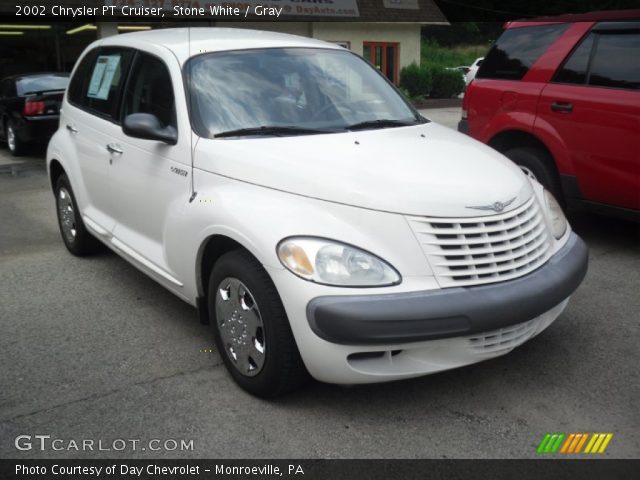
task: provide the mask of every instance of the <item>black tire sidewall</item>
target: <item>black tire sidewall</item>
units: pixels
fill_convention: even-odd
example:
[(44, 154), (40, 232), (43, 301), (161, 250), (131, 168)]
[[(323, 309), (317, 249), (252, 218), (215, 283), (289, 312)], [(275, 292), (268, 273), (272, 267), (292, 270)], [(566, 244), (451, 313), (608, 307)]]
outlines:
[[(289, 390), (285, 376), (292, 362), (301, 361), (290, 328), (289, 322), (275, 287), (261, 265), (246, 252), (237, 250), (225, 254), (217, 261), (210, 275), (207, 296), (209, 316), (217, 349), (225, 365), (235, 381), (244, 389), (254, 395), (265, 398), (272, 397)], [(254, 377), (247, 377), (237, 370), (223, 345), (217, 324), (215, 309), (215, 302), (218, 286), (227, 277), (237, 278), (247, 287), (253, 296), (262, 317), (265, 342), (265, 360), (262, 370)]]
[[(10, 151), (12, 155), (17, 156), (22, 155), (24, 149), (22, 144), (17, 134), (15, 126), (12, 120), (8, 120), (6, 124), (5, 135), (8, 150)], [(14, 149), (12, 150), (8, 142), (9, 137), (8, 133), (10, 128), (13, 132), (14, 136)]]
[(558, 201), (562, 203), (562, 193), (559, 180), (558, 175), (554, 167), (550, 164), (551, 160), (540, 150), (528, 147), (518, 147), (504, 152), (505, 155), (517, 165), (528, 168), (535, 176), (538, 182), (542, 184), (544, 188), (551, 192)]
[[(95, 252), (98, 246), (98, 242), (86, 229), (81, 217), (72, 187), (66, 174), (62, 174), (57, 178), (55, 189), (55, 203), (59, 229), (64, 243), (67, 249), (73, 254), (79, 256), (83, 256)], [(61, 188), (65, 188), (70, 196), (73, 207), (76, 227), (76, 235), (73, 242), (69, 242), (63, 230), (58, 206), (59, 196), (59, 192)]]

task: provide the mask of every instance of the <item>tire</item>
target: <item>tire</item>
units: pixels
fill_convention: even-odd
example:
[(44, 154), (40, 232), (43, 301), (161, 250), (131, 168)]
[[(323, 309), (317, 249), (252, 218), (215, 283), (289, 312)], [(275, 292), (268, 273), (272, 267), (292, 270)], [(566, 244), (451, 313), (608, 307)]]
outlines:
[(88, 232), (83, 222), (69, 181), (66, 175), (62, 173), (57, 180), (55, 190), (56, 208), (59, 228), (61, 235), (66, 247), (73, 255), (80, 256), (84, 256), (92, 254), (98, 251), (101, 247), (100, 242)]
[(547, 153), (540, 149), (532, 147), (517, 147), (504, 152), (505, 157), (506, 156), (521, 168), (527, 175), (531, 176), (544, 186), (544, 188), (551, 192), (561, 205), (564, 206), (564, 202), (559, 178), (552, 159)]
[(210, 322), (212, 326), (215, 343), (225, 365), (235, 382), (246, 391), (255, 396), (263, 398), (272, 398), (294, 390), (303, 385), (309, 378), (296, 345), (287, 316), (275, 286), (262, 266), (251, 254), (243, 250), (234, 250), (221, 256), (213, 267), (209, 280), (207, 300)]
[(16, 133), (14, 124), (12, 120), (8, 120), (5, 125), (5, 137), (7, 144), (9, 150), (13, 156), (20, 156), (24, 153), (25, 149), (25, 145), (19, 138)]

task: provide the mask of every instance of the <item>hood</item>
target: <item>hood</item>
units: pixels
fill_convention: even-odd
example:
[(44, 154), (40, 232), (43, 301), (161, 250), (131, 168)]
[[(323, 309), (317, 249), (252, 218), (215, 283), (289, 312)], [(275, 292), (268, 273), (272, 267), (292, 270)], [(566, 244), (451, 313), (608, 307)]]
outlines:
[(225, 139), (199, 139), (195, 151), (194, 166), (202, 170), (258, 185), (308, 197), (364, 208), (410, 215), (450, 217), (484, 216), (493, 213), (467, 208), (508, 201), (516, 197), (504, 211), (508, 211), (524, 203), (533, 193), (530, 183), (518, 167), (493, 149), (453, 130), (431, 122), (415, 126), (307, 136)]

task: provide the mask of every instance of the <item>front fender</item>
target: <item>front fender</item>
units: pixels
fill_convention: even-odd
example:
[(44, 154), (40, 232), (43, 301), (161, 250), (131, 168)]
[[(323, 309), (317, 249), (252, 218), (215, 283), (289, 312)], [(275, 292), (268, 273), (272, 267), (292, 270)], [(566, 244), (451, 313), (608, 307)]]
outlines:
[(268, 270), (283, 269), (276, 252), (276, 246), (284, 238), (292, 236), (314, 236), (328, 238), (351, 244), (371, 252), (393, 265), (404, 276), (432, 276), (426, 259), (405, 218), (401, 215), (342, 205), (292, 194), (254, 185), (194, 169), (197, 196), (184, 207), (183, 215), (171, 222), (173, 226), (167, 234), (166, 253), (170, 269), (180, 273), (180, 278), (185, 278), (185, 293), (193, 299), (200, 294), (197, 275), (202, 248), (212, 235), (221, 235), (231, 238), (252, 253)]

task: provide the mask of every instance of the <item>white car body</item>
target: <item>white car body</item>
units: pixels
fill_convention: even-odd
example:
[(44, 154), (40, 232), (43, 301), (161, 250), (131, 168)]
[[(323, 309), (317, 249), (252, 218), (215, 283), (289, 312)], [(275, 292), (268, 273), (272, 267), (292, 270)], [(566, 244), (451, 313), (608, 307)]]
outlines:
[(469, 68), (469, 70), (464, 76), (465, 84), (468, 85), (474, 79), (481, 64), (484, 59), (484, 57), (480, 57), (475, 60)]
[[(464, 327), (420, 340), (356, 342), (329, 340), (323, 326), (310, 320), (316, 310), (325, 308), (321, 299), (364, 300), (366, 310), (381, 300), (428, 293), (473, 294), (489, 287), (499, 293), (502, 284), (525, 279), (554, 261), (559, 251), (580, 242), (568, 226), (560, 239), (551, 234), (550, 216), (541, 185), (529, 180), (516, 165), (489, 147), (452, 130), (430, 122), (413, 126), (307, 136), (224, 139), (204, 139), (192, 131), (184, 89), (182, 67), (194, 53), (272, 47), (300, 47), (337, 49), (341, 47), (311, 39), (271, 33), (231, 29), (194, 28), (127, 34), (97, 41), (86, 50), (101, 46), (124, 46), (151, 53), (167, 64), (172, 80), (176, 104), (178, 140), (175, 146), (123, 135), (121, 127), (71, 105), (65, 97), (59, 129), (48, 146), (47, 161), (50, 173), (62, 168), (69, 177), (83, 221), (95, 237), (180, 298), (195, 306), (205, 294), (200, 264), (207, 241), (225, 237), (239, 243), (261, 263), (278, 290), (305, 367), (317, 380), (342, 384), (378, 382), (418, 376), (501, 356), (542, 331), (561, 314), (574, 287), (542, 312), (511, 325), (483, 332), (464, 333)], [(443, 265), (430, 230), (438, 221), (454, 225), (523, 220), (535, 222), (542, 253), (520, 271), (488, 278), (455, 279)], [(366, 288), (329, 286), (307, 281), (285, 268), (276, 251), (280, 241), (293, 236), (329, 238), (373, 253), (395, 268), (402, 278), (398, 285)], [(579, 261), (578, 284), (586, 267), (586, 252)], [(111, 145), (124, 153), (108, 152), (105, 145)], [(459, 326), (460, 317), (450, 321)]]

